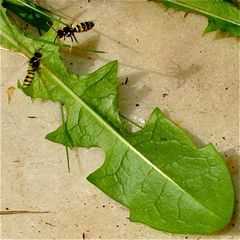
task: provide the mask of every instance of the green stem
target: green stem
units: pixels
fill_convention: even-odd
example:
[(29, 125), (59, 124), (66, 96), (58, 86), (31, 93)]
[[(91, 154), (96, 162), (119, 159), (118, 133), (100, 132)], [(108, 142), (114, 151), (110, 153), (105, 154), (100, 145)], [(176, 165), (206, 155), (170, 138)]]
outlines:
[[(70, 174), (70, 167), (69, 154), (69, 150), (67, 146), (65, 146), (66, 153), (67, 163), (68, 171)], [(61, 103), (60, 102), (61, 116), (63, 125), (64, 123), (64, 125), (66, 129), (65, 120), (63, 107), (63, 104)]]
[(37, 12), (42, 15), (47, 16), (45, 17), (51, 18), (65, 25), (66, 25), (64, 22), (59, 19), (58, 19), (53, 16), (47, 14), (41, 11), (36, 8), (35, 8), (32, 6), (23, 1), (19, 0), (16, 0), (16, 1), (29, 8), (36, 12)]

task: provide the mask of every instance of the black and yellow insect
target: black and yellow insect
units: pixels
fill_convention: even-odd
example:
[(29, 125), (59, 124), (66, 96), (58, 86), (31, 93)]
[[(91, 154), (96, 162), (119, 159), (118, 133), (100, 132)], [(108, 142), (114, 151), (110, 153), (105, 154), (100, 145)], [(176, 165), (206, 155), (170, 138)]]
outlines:
[(40, 65), (40, 61), (42, 57), (42, 54), (38, 52), (35, 52), (33, 57), (30, 59), (29, 64), (28, 71), (27, 69), (27, 74), (23, 82), (23, 86), (21, 87), (25, 88), (29, 87), (31, 84), (34, 78), (36, 70), (38, 70), (38, 69)]
[(70, 37), (73, 43), (73, 39), (77, 42), (78, 42), (75, 36), (75, 33), (85, 32), (93, 28), (94, 27), (94, 23), (90, 21), (86, 21), (88, 22), (83, 22), (78, 24), (74, 27), (67, 25), (61, 30), (62, 29), (56, 30), (58, 31), (54, 30), (57, 32), (56, 38), (55, 36), (54, 42), (55, 42), (57, 38), (64, 38), (64, 41), (66, 37)]

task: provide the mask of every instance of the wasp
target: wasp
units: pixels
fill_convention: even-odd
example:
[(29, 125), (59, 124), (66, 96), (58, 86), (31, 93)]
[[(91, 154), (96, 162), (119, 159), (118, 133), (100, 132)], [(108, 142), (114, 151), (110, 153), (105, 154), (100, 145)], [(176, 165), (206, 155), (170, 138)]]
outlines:
[(61, 30), (62, 29), (57, 30), (57, 31), (54, 29), (57, 33), (56, 38), (55, 36), (54, 43), (58, 37), (59, 39), (64, 38), (64, 41), (66, 37), (70, 37), (72, 42), (73, 42), (73, 38), (77, 43), (78, 41), (75, 36), (75, 33), (85, 32), (93, 28), (94, 27), (94, 23), (90, 21), (86, 21), (88, 22), (83, 22), (78, 24), (74, 27), (67, 25)]
[(38, 69), (40, 65), (40, 61), (42, 57), (42, 54), (38, 52), (35, 52), (33, 57), (31, 58), (29, 62), (29, 66), (27, 72), (27, 74), (23, 82), (23, 88), (26, 88), (30, 86), (32, 82), (35, 75), (35, 73)]

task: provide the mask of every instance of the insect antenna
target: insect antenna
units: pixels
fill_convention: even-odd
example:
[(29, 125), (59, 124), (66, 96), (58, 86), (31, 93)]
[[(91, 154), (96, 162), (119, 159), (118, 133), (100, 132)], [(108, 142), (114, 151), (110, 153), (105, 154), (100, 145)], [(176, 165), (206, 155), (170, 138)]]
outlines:
[(46, 21), (47, 25), (51, 27), (57, 34), (54, 40), (54, 44), (55, 43), (57, 38), (59, 37), (58, 32), (48, 21)]
[(47, 25), (51, 27), (56, 33), (58, 31), (47, 21), (46, 20)]

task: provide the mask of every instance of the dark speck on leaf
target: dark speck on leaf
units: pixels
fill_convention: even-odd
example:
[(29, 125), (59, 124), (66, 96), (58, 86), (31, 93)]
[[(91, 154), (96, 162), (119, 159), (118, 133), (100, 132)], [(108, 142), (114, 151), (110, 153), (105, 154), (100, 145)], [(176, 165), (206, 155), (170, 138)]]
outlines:
[(235, 224), (232, 224), (232, 226), (235, 226)]
[(103, 208), (105, 208), (105, 205), (102, 205)]
[(116, 225), (116, 227), (119, 227), (119, 225)]
[(166, 138), (161, 138), (163, 137), (159, 138), (163, 141), (166, 141), (168, 139)]
[(136, 107), (140, 106), (138, 105), (140, 104), (136, 104)]
[(73, 62), (70, 62), (70, 65), (73, 65)]
[(9, 208), (4, 208), (7, 210), (9, 210)]
[(228, 90), (229, 87), (226, 87), (225, 90)]
[(36, 118), (36, 116), (29, 116), (27, 117), (31, 119)]
[(221, 137), (223, 138), (224, 141), (225, 139), (225, 137)]
[(82, 236), (83, 239), (85, 240), (85, 233), (83, 233)]
[(139, 42), (139, 39), (137, 37), (136, 41)]
[(164, 97), (168, 96), (168, 94), (166, 93), (164, 93), (163, 96)]

